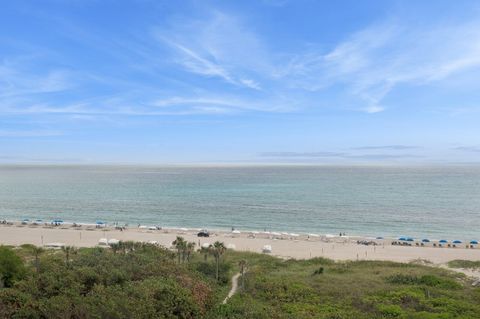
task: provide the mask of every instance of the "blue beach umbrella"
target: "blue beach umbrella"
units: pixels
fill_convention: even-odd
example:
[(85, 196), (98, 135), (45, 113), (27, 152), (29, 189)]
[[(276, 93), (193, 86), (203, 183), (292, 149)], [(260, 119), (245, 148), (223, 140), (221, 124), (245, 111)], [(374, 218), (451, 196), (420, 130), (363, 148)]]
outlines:
[(404, 241), (408, 240), (404, 237), (401, 237), (397, 240)]
[(448, 243), (448, 240), (443, 239), (438, 242), (440, 243)]
[(427, 243), (431, 241), (428, 239), (423, 239), (422, 242)]
[(27, 222), (30, 220), (27, 218), (26, 218), (21, 221)]
[(384, 237), (379, 237), (381, 236), (377, 237), (375, 238), (377, 239), (384, 239)]
[(97, 226), (98, 225), (102, 225), (107, 224), (105, 222), (101, 221), (96, 221)]
[(478, 241), (474, 240), (470, 241), (470, 244), (478, 244)]
[(463, 242), (459, 240), (455, 240), (451, 243), (457, 244), (461, 244)]
[(407, 241), (411, 242), (414, 241), (414, 239), (410, 237), (406, 238), (406, 242)]

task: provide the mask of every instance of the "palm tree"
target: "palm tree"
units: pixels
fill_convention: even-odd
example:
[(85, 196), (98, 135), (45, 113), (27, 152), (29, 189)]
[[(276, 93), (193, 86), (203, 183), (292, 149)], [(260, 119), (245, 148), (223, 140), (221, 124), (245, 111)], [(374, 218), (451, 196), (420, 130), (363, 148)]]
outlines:
[(194, 251), (195, 245), (197, 245), (193, 242), (188, 242), (186, 245), (186, 258), (188, 263), (190, 261), (190, 257), (191, 255)]
[(225, 253), (226, 249), (224, 243), (217, 241), (211, 246), (212, 250), (211, 250), (216, 262), (216, 279), (218, 282), (219, 278), (219, 264), (221, 256)]
[(65, 254), (65, 259), (67, 266), (69, 266), (70, 258), (71, 255), (76, 253), (77, 251), (75, 247), (71, 246), (64, 246), (63, 245), (62, 250)]
[(41, 247), (34, 246), (32, 249), (32, 253), (34, 254), (35, 260), (35, 268), (37, 273), (39, 273), (40, 269), (40, 260), (39, 262), (40, 255), (44, 253), (45, 251), (45, 249)]
[(247, 261), (243, 259), (239, 261), (240, 271), (242, 283), (242, 290), (244, 290), (244, 278), (245, 270), (247, 265)]
[(171, 244), (177, 249), (178, 263), (180, 263), (183, 258), (184, 260), (184, 253), (186, 249), (186, 242), (183, 237), (179, 236), (177, 236), (176, 240)]
[(200, 253), (204, 255), (204, 261), (207, 262), (208, 256), (211, 252), (210, 249), (211, 251), (210, 247), (201, 247), (200, 249)]

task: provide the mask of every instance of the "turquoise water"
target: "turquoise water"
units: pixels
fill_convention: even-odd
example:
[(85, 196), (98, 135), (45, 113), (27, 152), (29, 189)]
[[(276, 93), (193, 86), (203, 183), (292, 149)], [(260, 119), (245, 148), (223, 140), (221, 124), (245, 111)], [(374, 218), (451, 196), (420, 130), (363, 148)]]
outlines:
[(290, 167), (286, 166), (256, 167), (120, 167), (106, 166), (74, 167), (46, 166), (42, 167), (4, 166), (0, 168), (0, 219), (41, 218), (45, 220), (61, 218), (66, 221), (93, 222), (99, 219), (111, 222), (168, 226), (203, 227), (214, 229), (228, 229), (233, 226), (239, 229), (246, 229), (325, 233), (340, 233), (379, 236), (407, 236), (455, 239), (480, 239), (480, 167), (334, 167), (314, 166)]

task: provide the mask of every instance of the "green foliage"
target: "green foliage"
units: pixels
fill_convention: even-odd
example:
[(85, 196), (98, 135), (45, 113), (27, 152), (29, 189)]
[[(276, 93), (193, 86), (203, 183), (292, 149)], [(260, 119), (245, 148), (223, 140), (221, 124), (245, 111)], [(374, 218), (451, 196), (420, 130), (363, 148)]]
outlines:
[(0, 246), (0, 288), (3, 286), (7, 287), (11, 287), (15, 281), (19, 280), (26, 274), (25, 268), (23, 262), (20, 257), (18, 257), (12, 249), (4, 246)]
[[(40, 272), (32, 271), (29, 276), (18, 278), (13, 288), (0, 290), (0, 318), (180, 318), (200, 318), (213, 306), (216, 299), (213, 285), (200, 274), (172, 262), (172, 254), (168, 250), (150, 245), (139, 245), (131, 246), (127, 245), (123, 248), (119, 248), (115, 253), (111, 250), (101, 249), (82, 249), (78, 251), (71, 249), (53, 252), (42, 256)], [(27, 246), (24, 251), (18, 252), (29, 260), (34, 251)], [(18, 260), (23, 267), (23, 261), (12, 251), (8, 250), (10, 259)], [(118, 253), (124, 249), (126, 253)]]
[(476, 269), (480, 269), (480, 261), (460, 260), (454, 260), (449, 262), (448, 261), (448, 266), (452, 268), (459, 268)]
[[(195, 269), (199, 272), (213, 279), (216, 279), (216, 265), (208, 262), (200, 262), (195, 265)], [(222, 285), (224, 285), (228, 283), (230, 279), (229, 273), (230, 274), (231, 267), (230, 263), (220, 263), (219, 266), (219, 274), (218, 283)]]
[(443, 278), (433, 275), (428, 274), (428, 275), (419, 276), (406, 274), (395, 274), (395, 275), (388, 277), (387, 280), (390, 283), (394, 284), (415, 285), (424, 285), (432, 287), (440, 287), (450, 289), (461, 289), (462, 285), (454, 280), (447, 278)]
[[(356, 319), (387, 318), (415, 319), (480, 318), (480, 289), (472, 287), (459, 281), (457, 275), (444, 270), (419, 264), (406, 264), (376, 261), (336, 262), (328, 260), (288, 260), (280, 264), (265, 257), (265, 260), (249, 261), (248, 281), (244, 292), (235, 296), (229, 300), (228, 304), (214, 309), (214, 313), (210, 314), (212, 318), (340, 318)], [(324, 269), (322, 275), (312, 276), (321, 273), (320, 268)]]
[[(378, 319), (382, 318), (419, 319), (480, 318), (480, 289), (471, 286), (465, 278), (446, 270), (427, 266), (421, 263), (409, 264), (374, 261), (338, 262), (322, 258), (307, 260), (283, 260), (266, 255), (226, 250), (223, 245), (215, 244), (207, 252), (214, 257), (206, 260), (203, 253), (188, 252), (188, 243), (179, 240), (180, 263), (176, 253), (151, 245), (131, 242), (121, 243), (113, 249), (66, 249), (62, 251), (44, 251), (28, 245), (20, 249), (0, 248), (0, 263), (17, 275), (10, 276), (9, 288), (0, 289), (0, 318), (199, 318), (216, 319), (255, 318), (298, 319), (309, 318), (332, 319)], [(243, 286), (226, 304), (221, 304), (229, 289), (231, 276), (240, 271), (246, 269)]]

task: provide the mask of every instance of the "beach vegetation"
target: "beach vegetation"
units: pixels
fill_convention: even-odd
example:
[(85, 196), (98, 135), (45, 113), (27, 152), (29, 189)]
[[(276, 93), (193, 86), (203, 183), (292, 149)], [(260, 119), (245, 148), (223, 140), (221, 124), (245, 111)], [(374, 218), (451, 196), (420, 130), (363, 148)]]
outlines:
[[(396, 318), (407, 319), (480, 318), (480, 288), (472, 286), (468, 278), (448, 270), (420, 264), (411, 264), (377, 261), (360, 261), (338, 262), (323, 258), (304, 260), (284, 260), (267, 255), (229, 250), (219, 243), (212, 244), (209, 251), (214, 258), (206, 261), (201, 249), (192, 251), (178, 262), (178, 250), (176, 244), (172, 250), (149, 244), (121, 242), (116, 250), (103, 248), (81, 248), (67, 258), (65, 250), (46, 250), (38, 254), (39, 268), (31, 245), (18, 248), (0, 247), (0, 270), (4, 287), (0, 289), (0, 318), (204, 318), (208, 319), (243, 318), (273, 318), (278, 319), (301, 318), (346, 318), (355, 319)], [(224, 305), (223, 301), (231, 288), (233, 276), (239, 273), (239, 289)]]
[(25, 269), (24, 264), (22, 260), (10, 247), (0, 246), (0, 287), (11, 287), (15, 281), (21, 279), (25, 274)]
[(480, 261), (462, 260), (454, 260), (447, 263), (450, 268), (456, 268), (475, 269), (480, 269)]

